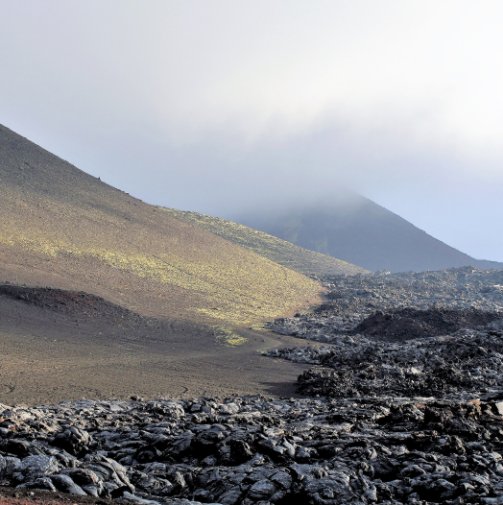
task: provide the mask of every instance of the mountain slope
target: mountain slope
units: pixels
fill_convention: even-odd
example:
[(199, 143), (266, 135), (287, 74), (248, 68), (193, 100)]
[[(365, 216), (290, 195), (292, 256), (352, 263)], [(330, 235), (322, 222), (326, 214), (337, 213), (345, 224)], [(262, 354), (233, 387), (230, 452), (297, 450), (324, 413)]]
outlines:
[(229, 241), (253, 251), (275, 262), (293, 270), (309, 275), (334, 275), (341, 274), (350, 275), (366, 272), (363, 268), (327, 255), (306, 249), (258, 230), (230, 221), (193, 212), (170, 209), (163, 209), (172, 216), (190, 223), (194, 223), (215, 234)]
[(0, 126), (0, 280), (19, 284), (40, 285), (90, 292), (143, 314), (212, 323), (219, 321), (236, 325), (253, 324), (317, 301), (321, 290), (320, 285), (304, 276), (213, 234), (195, 224), (184, 222), (157, 208), (146, 204), (118, 190), (83, 172), (6, 128)]
[(381, 206), (359, 195), (348, 195), (342, 200), (338, 198), (329, 203), (257, 213), (251, 213), (237, 217), (237, 221), (249, 226), (259, 229), (305, 248), (336, 257), (371, 270), (410, 271), (436, 270), (470, 265), (485, 268), (501, 268), (503, 265), (493, 262), (477, 260), (434, 238), (404, 219)]

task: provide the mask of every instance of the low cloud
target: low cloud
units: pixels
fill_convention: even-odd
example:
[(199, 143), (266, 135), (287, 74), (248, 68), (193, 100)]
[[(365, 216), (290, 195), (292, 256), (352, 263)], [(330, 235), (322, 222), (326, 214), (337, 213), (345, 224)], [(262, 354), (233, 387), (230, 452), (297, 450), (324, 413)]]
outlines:
[(503, 33), (499, 27), (503, 6), (497, 0), (475, 3), (468, 0), (420, 0), (407, 2), (362, 0), (347, 1), (259, 0), (217, 0), (213, 2), (152, 0), (147, 4), (133, 0), (70, 2), (63, 0), (1, 0), (0, 43), (2, 122), (85, 170), (152, 203), (232, 216), (242, 209), (332, 199), (339, 188), (352, 187), (394, 210), (429, 232), (477, 256), (502, 259), (503, 244), (494, 232), (494, 224), (503, 218), (503, 207), (495, 189), (503, 186), (502, 103), (498, 98), (503, 85), (503, 72), (497, 63), (503, 47)]

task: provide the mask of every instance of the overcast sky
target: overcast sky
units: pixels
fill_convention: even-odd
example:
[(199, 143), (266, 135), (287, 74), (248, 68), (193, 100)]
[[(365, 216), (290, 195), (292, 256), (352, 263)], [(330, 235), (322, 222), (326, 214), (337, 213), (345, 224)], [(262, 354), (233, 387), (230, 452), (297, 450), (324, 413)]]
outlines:
[(85, 170), (151, 203), (230, 216), (246, 206), (317, 198), (327, 199), (339, 184), (350, 185), (439, 238), (479, 258), (503, 260), (503, 29), (503, 2), (497, 0), (51, 0), (0, 0), (0, 122), (33, 140)]

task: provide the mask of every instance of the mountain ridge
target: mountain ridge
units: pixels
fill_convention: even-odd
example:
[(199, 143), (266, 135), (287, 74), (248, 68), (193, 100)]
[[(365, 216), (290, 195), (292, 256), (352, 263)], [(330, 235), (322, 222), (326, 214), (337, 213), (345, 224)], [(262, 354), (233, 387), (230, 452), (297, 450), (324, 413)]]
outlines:
[(397, 214), (361, 195), (352, 195), (338, 202), (337, 195), (332, 202), (324, 202), (297, 207), (293, 206), (269, 210), (259, 213), (250, 212), (231, 217), (241, 223), (261, 230), (308, 249), (339, 258), (372, 271), (389, 270), (393, 272), (410, 271), (440, 270), (453, 267), (472, 266), (483, 268), (503, 268), (502, 263), (475, 259), (423, 231)]

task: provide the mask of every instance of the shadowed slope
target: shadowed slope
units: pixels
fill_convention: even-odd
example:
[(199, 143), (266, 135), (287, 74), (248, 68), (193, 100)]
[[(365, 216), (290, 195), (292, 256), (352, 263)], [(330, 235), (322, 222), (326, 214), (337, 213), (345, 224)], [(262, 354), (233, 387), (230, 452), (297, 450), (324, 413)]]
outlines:
[(305, 248), (342, 259), (371, 270), (410, 271), (437, 270), (465, 266), (477, 266), (483, 268), (503, 268), (503, 264), (477, 260), (434, 238), (404, 219), (381, 206), (361, 196), (348, 194), (336, 196), (333, 201), (310, 206), (258, 212), (240, 216), (236, 220), (246, 225), (259, 229)]
[(252, 324), (315, 302), (320, 294), (320, 286), (304, 276), (208, 232), (200, 226), (182, 221), (155, 207), (144, 203), (88, 175), (4, 127), (0, 127), (0, 210), (2, 217), (0, 224), (0, 279), (20, 284), (45, 285), (94, 293), (114, 302), (145, 314), (207, 322), (221, 321), (235, 325)]
[(251, 250), (275, 262), (293, 270), (309, 275), (336, 275), (340, 274), (351, 275), (366, 272), (363, 268), (327, 255), (308, 250), (276, 237), (255, 229), (230, 221), (193, 212), (170, 209), (164, 209), (169, 214), (184, 221), (198, 224), (207, 230), (236, 244)]

